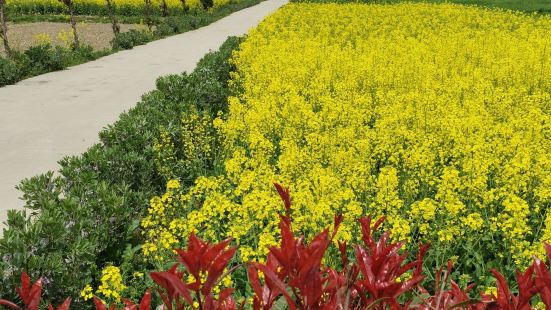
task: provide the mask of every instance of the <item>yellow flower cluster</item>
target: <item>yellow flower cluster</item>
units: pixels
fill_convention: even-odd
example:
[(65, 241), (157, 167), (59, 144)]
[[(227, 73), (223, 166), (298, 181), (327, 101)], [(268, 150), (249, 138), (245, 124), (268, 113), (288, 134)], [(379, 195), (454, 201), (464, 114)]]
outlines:
[(92, 286), (88, 284), (89, 285), (86, 285), (84, 289), (81, 291), (80, 295), (83, 299), (85, 301), (89, 300), (93, 298), (93, 290)]
[[(101, 283), (96, 291), (97, 294), (102, 297), (114, 301), (119, 302), (122, 296), (122, 292), (127, 288), (123, 283), (123, 279), (121, 273), (120, 268), (113, 266), (107, 266), (102, 270), (101, 277)], [(80, 297), (82, 297), (84, 301), (91, 300), (94, 296), (93, 291), (93, 287), (89, 284), (87, 284), (80, 293)], [(133, 277), (143, 277), (143, 273), (135, 272)]]
[[(167, 180), (183, 176), (178, 175), (183, 170), (189, 175), (204, 175), (214, 159), (218, 138), (212, 128), (212, 117), (206, 113), (201, 114), (194, 110), (183, 114), (181, 118), (181, 126), (179, 132), (179, 137), (172, 137), (170, 132), (165, 127), (160, 127), (160, 131), (159, 138), (155, 139), (153, 146), (155, 153), (155, 163), (160, 174)], [(175, 140), (179, 141), (177, 148)]]
[(172, 140), (169, 133), (165, 128), (161, 126), (159, 130), (160, 132), (160, 137), (154, 141), (153, 148), (155, 152), (155, 163), (158, 171), (163, 177), (169, 178), (172, 174), (171, 163), (174, 162), (176, 154), (174, 142)]
[(356, 218), (369, 214), (387, 216), (385, 227), (392, 229), (395, 239), (430, 242), (448, 257), (465, 255), (468, 246), (494, 260), (513, 261), (520, 266), (542, 251), (541, 241), (551, 240), (551, 155), (551, 17), (446, 4), (420, 4), (404, 3), (395, 5), (333, 4), (289, 4), (268, 18), (250, 33), (232, 60), (238, 69), (230, 82), (243, 92), (229, 99), (229, 113), (226, 119), (214, 122), (224, 138), (225, 172), (224, 176), (199, 178), (192, 190), (174, 195), (170, 189), (166, 193), (177, 201), (155, 200), (150, 209), (152, 217), (143, 221), (150, 253), (162, 248), (163, 232), (167, 232), (179, 242), (192, 230), (213, 241), (233, 237), (240, 246), (241, 260), (254, 259), (264, 254), (267, 248), (278, 241), (278, 215), (284, 209), (272, 186), (273, 180), (289, 187), (293, 198), (294, 229), (310, 236), (331, 224), (334, 213), (344, 213), (345, 221), (338, 238), (353, 239), (358, 237)]
[[(233, 283), (230, 274), (226, 275), (217, 283), (213, 289), (213, 293), (216, 295), (219, 294), (222, 290), (224, 288), (232, 287)], [(201, 272), (199, 275), (200, 276), (199, 283), (204, 284), (206, 281), (208, 277), (208, 273)], [(188, 274), (186, 280), (187, 284), (192, 284), (197, 282), (196, 278), (191, 274)], [(225, 274), (229, 271), (226, 267), (223, 272), (223, 274)]]
[(103, 269), (101, 277), (101, 283), (98, 288), (97, 292), (106, 298), (110, 299), (119, 300), (121, 297), (121, 293), (127, 288), (123, 283), (122, 275), (119, 268), (115, 266), (108, 266)]
[(195, 111), (194, 111), (183, 114), (181, 118), (182, 126), (180, 131), (182, 142), (182, 148), (180, 158), (180, 163), (186, 171), (192, 171), (195, 169), (203, 169), (203, 171), (214, 156), (214, 151), (212, 146), (216, 143), (216, 137), (212, 132), (212, 118), (206, 113), (201, 115)]

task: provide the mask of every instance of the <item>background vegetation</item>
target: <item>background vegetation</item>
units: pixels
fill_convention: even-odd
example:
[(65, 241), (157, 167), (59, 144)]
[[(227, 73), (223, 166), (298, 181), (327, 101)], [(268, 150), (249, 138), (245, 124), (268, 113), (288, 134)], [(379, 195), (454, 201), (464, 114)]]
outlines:
[[(48, 43), (41, 43), (22, 52), (12, 50), (8, 57), (0, 57), (0, 87), (5, 85), (12, 84), (23, 79), (45, 73), (64, 69), (68, 67), (96, 59), (122, 49), (130, 49), (138, 45), (144, 44), (153, 40), (199, 28), (207, 25), (234, 12), (258, 3), (260, 0), (242, 0), (235, 2), (231, 1), (206, 10), (199, 8), (195, 8), (182, 12), (178, 12), (177, 15), (164, 17), (155, 13), (148, 18), (152, 30), (131, 30), (127, 32), (116, 33), (111, 43), (112, 49), (94, 50), (83, 43), (76, 47), (73, 42), (65, 46), (53, 46)], [(47, 19), (69, 21), (69, 16), (42, 15), (37, 14), (33, 15), (16, 15), (19, 21), (36, 21)], [(135, 21), (139, 19), (142, 23), (145, 15), (139, 15), (143, 8), (136, 9), (136, 15), (126, 16), (119, 21), (115, 15), (117, 22), (124, 21)], [(87, 20), (111, 22), (108, 16), (86, 17)], [(97, 12), (102, 15), (105, 12)]]

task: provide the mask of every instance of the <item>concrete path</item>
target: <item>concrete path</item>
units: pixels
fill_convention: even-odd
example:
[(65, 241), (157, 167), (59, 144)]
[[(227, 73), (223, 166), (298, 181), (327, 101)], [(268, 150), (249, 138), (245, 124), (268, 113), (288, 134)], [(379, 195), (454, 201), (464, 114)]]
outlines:
[(156, 78), (163, 75), (193, 70), (198, 60), (210, 50), (217, 50), (228, 36), (242, 35), (255, 26), (265, 17), (287, 2), (287, 0), (268, 0), (257, 5), (232, 14), (208, 26), (111, 55), (92, 62), (73, 67), (67, 70), (46, 74), (25, 80), (15, 85), (0, 88), (0, 223), (5, 222), (7, 209), (22, 208), (23, 202), (19, 199), (20, 193), (14, 188), (22, 179), (52, 170), (57, 170), (57, 161), (68, 155), (76, 155), (83, 152), (98, 140), (98, 132), (105, 126), (112, 123), (118, 119), (119, 114), (135, 105), (143, 94), (153, 89)]

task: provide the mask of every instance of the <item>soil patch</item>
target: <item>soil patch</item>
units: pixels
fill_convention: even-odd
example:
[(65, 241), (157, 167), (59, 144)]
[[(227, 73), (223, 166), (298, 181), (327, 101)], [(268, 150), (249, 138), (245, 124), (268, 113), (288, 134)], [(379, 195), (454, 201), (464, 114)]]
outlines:
[[(10, 46), (15, 50), (22, 51), (33, 45), (46, 41), (50, 41), (54, 45), (65, 45), (72, 42), (72, 31), (69, 23), (47, 22), (35, 22), (33, 23), (20, 23), (8, 25), (8, 37), (10, 42)], [(79, 34), (80, 41), (84, 44), (92, 46), (94, 49), (99, 50), (106, 48), (110, 48), (110, 42), (114, 37), (110, 23), (78, 23), (77, 30)], [(132, 24), (120, 24), (121, 30), (123, 32), (133, 29), (146, 29), (146, 25)], [(0, 53), (4, 53), (3, 46), (0, 46)]]

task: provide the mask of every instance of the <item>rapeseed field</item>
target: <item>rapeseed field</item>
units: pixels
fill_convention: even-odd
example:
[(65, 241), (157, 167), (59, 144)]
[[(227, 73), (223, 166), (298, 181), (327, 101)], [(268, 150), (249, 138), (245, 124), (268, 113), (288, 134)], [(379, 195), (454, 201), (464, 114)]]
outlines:
[[(531, 263), (533, 254), (543, 257), (543, 242), (551, 242), (551, 38), (551, 17), (447, 4), (404, 4), (390, 5), (342, 4), (289, 4), (268, 18), (250, 33), (232, 59), (237, 71), (230, 80), (235, 95), (229, 99), (229, 112), (213, 121), (223, 139), (222, 172), (198, 178), (193, 188), (182, 188), (176, 180), (169, 182), (165, 195), (152, 198), (148, 216), (141, 222), (146, 239), (143, 254), (157, 261), (176, 247), (192, 232), (212, 241), (232, 237), (239, 246), (239, 260), (248, 261), (264, 257), (269, 247), (278, 243), (278, 215), (285, 210), (271, 184), (275, 181), (289, 187), (293, 198), (293, 229), (310, 237), (331, 224), (335, 213), (343, 213), (345, 220), (336, 239), (355, 242), (360, 236), (356, 219), (363, 215), (383, 216), (394, 240), (406, 240), (409, 248), (425, 242), (432, 244), (425, 263), (442, 267), (448, 259), (457, 262), (455, 270), (465, 281), (486, 282), (489, 268), (496, 266), (509, 275)], [(335, 252), (325, 259), (329, 262), (338, 258)]]

